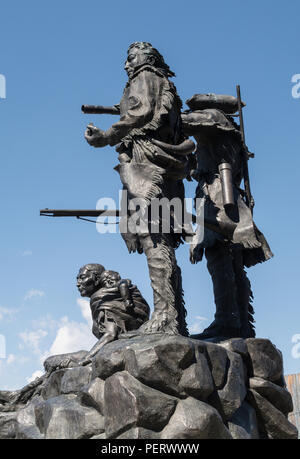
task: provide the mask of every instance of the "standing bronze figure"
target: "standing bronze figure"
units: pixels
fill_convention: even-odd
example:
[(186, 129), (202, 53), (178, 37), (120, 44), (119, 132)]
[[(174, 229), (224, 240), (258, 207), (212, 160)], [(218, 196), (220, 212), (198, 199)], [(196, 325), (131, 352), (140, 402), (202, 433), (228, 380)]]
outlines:
[(215, 321), (196, 338), (202, 339), (218, 337), (241, 337), (246, 338), (255, 336), (251, 286), (244, 267), (250, 267), (267, 260), (273, 255), (265, 238), (255, 225), (252, 216), (253, 202), (241, 187), (241, 182), (245, 177), (245, 147), (239, 127), (230, 115), (236, 112), (239, 104), (237, 98), (230, 96), (206, 95), (199, 94), (186, 101), (191, 110), (181, 114), (185, 133), (194, 137), (197, 141), (196, 162), (193, 176), (198, 182), (196, 198), (204, 199), (204, 215), (208, 220), (222, 222), (233, 236), (229, 239), (205, 227), (203, 240), (197, 240), (191, 245), (190, 256), (192, 263), (200, 262), (205, 252), (208, 270), (212, 278), (216, 308)]
[(129, 48), (125, 67), (129, 80), (125, 88), (120, 104), (98, 110), (85, 110), (85, 112), (112, 113), (120, 113), (120, 120), (105, 132), (91, 124), (87, 126), (85, 137), (89, 144), (95, 147), (115, 146), (119, 154), (119, 163), (116, 169), (119, 173), (124, 189), (127, 193), (128, 209), (137, 197), (147, 215), (146, 228), (135, 230), (133, 215), (128, 213), (127, 220), (129, 230), (123, 231), (122, 235), (130, 252), (146, 253), (154, 300), (154, 311), (150, 320), (140, 327), (141, 333), (151, 333), (160, 332), (187, 335), (187, 331), (180, 269), (176, 264), (175, 250), (185, 235), (183, 224), (181, 231), (174, 232), (175, 216), (171, 218), (170, 231), (163, 231), (163, 222), (159, 217), (159, 230), (154, 232), (151, 227), (154, 218), (149, 209), (151, 201), (155, 198), (179, 199), (183, 206), (184, 194), (183, 180), (187, 174), (187, 157), (194, 149), (194, 143), (184, 137), (181, 124), (181, 111), (182, 103), (173, 84), (168, 78), (175, 76), (160, 54), (151, 44), (144, 42), (135, 42)]

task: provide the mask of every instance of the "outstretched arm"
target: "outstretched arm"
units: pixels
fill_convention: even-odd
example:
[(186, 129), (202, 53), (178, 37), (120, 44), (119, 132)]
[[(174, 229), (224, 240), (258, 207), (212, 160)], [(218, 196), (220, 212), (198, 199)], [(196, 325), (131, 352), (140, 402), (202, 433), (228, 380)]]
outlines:
[(85, 137), (88, 143), (95, 147), (102, 147), (109, 145), (113, 146), (120, 142), (125, 136), (129, 134), (132, 129), (142, 127), (152, 119), (155, 108), (155, 100), (159, 91), (160, 78), (151, 72), (144, 70), (146, 71), (140, 73), (130, 84), (130, 91), (127, 97), (128, 108), (126, 113), (121, 117), (120, 121), (114, 124), (106, 131), (104, 131), (90, 124), (88, 125), (85, 133)]

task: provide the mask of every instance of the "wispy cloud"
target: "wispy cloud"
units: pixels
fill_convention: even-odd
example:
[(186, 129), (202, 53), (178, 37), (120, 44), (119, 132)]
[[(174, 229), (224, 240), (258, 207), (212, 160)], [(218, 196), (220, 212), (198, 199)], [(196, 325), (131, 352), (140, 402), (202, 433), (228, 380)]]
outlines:
[(54, 331), (56, 330), (59, 324), (59, 321), (52, 318), (51, 314), (45, 314), (47, 315), (32, 320), (32, 328), (35, 329), (42, 329), (49, 330), (49, 332)]
[(6, 319), (11, 320), (13, 317), (18, 311), (17, 309), (5, 308), (0, 306), (0, 321), (6, 318)]
[(203, 322), (207, 321), (207, 318), (201, 316), (196, 316), (195, 319), (197, 320), (190, 325), (189, 326), (189, 330), (191, 334), (195, 334), (200, 333), (204, 330)]
[(30, 250), (26, 250), (21, 254), (23, 257), (32, 256), (33, 252)]
[(6, 362), (8, 365), (11, 364), (16, 361), (16, 356), (13, 354), (9, 354), (6, 360)]
[[(82, 318), (77, 321), (72, 320), (67, 316), (62, 317), (58, 320), (53, 318), (50, 314), (34, 319), (31, 323), (31, 327), (19, 333), (19, 339), (18, 347), (19, 351), (15, 354), (10, 354), (5, 360), (5, 365), (11, 365), (10, 370), (13, 366), (14, 371), (19, 371), (23, 373), (25, 368), (20, 367), (26, 363), (35, 361), (37, 364), (35, 370), (30, 377), (27, 372), (24, 376), (24, 385), (28, 382), (33, 380), (43, 374), (43, 363), (46, 358), (51, 355), (68, 353), (80, 350), (90, 350), (97, 340), (92, 333), (92, 322), (89, 301), (81, 298), (77, 300), (77, 306), (81, 313)], [(38, 291), (33, 289), (26, 294), (27, 298), (31, 298), (34, 296), (43, 296), (44, 292)], [(2, 373), (7, 370), (2, 369)]]
[(80, 308), (83, 319), (85, 319), (85, 323), (81, 322), (72, 321), (66, 316), (61, 319), (57, 329), (55, 338), (50, 348), (46, 352), (41, 355), (41, 364), (50, 355), (74, 352), (81, 350), (90, 350), (95, 343), (96, 340), (92, 333), (92, 321), (89, 301), (81, 298), (77, 300), (77, 304)]
[(91, 332), (90, 328), (87, 324), (70, 321), (66, 317), (57, 331), (56, 336), (50, 349), (49, 350), (48, 355), (52, 355), (66, 353), (75, 352), (81, 350), (89, 350), (94, 345), (96, 341)]
[(37, 289), (32, 289), (28, 291), (24, 297), (25, 302), (26, 301), (31, 299), (35, 297), (43, 297), (45, 294), (45, 292)]
[(39, 370), (38, 370), (34, 372), (30, 377), (26, 378), (27, 383), (29, 383), (33, 381), (37, 378), (41, 377), (44, 373), (43, 371)]
[(77, 299), (77, 304), (80, 308), (81, 309), (81, 313), (83, 317), (86, 321), (90, 328), (91, 327), (92, 329), (92, 318), (91, 313), (90, 304), (89, 300), (86, 300), (82, 298), (78, 298), (80, 299)]
[(40, 345), (40, 341), (48, 335), (48, 331), (41, 329), (38, 330), (30, 331), (27, 330), (23, 332), (19, 333), (19, 335), (22, 340), (26, 346), (30, 348), (33, 352), (35, 354), (41, 354)]

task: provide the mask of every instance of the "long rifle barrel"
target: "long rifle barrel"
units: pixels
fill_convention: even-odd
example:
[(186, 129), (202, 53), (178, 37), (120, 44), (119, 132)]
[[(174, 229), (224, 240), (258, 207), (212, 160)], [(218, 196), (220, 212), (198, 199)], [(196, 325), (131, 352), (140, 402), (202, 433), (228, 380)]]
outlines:
[(116, 216), (116, 217), (120, 216), (120, 214), (119, 210), (103, 210), (105, 209), (97, 210), (65, 210), (49, 209), (48, 208), (40, 210), (40, 216), (61, 217), (96, 217), (100, 216), (105, 213), (105, 216)]
[(255, 156), (251, 153), (250, 153), (246, 145), (245, 138), (244, 123), (243, 118), (242, 105), (240, 89), (240, 85), (236, 85), (238, 104), (238, 108), (240, 124), (240, 131), (242, 143), (243, 157), (243, 169), (244, 183), (245, 189), (246, 203), (250, 209), (253, 214), (254, 201), (253, 197), (251, 193), (249, 173), (248, 165), (248, 161), (249, 157)]
[(119, 107), (117, 106), (108, 106), (90, 105), (82, 105), (81, 108), (82, 112), (86, 114), (108, 114), (119, 115), (120, 113)]
[[(48, 208), (40, 210), (40, 216), (57, 217), (75, 217), (79, 218), (88, 217), (98, 217), (102, 215), (105, 217), (122, 217), (120, 210), (106, 210), (102, 209), (96, 210), (83, 210), (49, 209)], [(236, 225), (233, 225), (222, 222), (218, 222), (214, 219), (212, 219), (205, 217), (203, 222), (203, 226), (223, 236), (228, 239), (231, 239)], [(198, 218), (193, 214), (186, 212), (187, 217), (194, 223), (201, 224), (201, 219)]]

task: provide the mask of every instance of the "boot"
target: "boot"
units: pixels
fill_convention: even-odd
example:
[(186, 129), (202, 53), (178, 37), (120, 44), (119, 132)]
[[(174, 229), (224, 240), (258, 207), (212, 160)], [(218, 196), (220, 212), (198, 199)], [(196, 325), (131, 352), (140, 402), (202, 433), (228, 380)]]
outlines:
[(184, 305), (181, 277), (181, 272), (176, 262), (175, 254), (175, 250), (172, 243), (172, 235), (151, 234), (139, 237), (143, 250), (147, 257), (150, 278), (153, 291), (154, 307), (154, 311), (149, 321), (142, 325), (138, 330), (142, 333), (159, 333), (180, 334), (186, 336), (188, 335), (187, 327), (185, 318), (186, 312)]
[(215, 319), (210, 326), (205, 329), (201, 334), (191, 336), (194, 338), (199, 339), (222, 338), (230, 338), (239, 337), (241, 325), (237, 297), (237, 291), (235, 279), (235, 273), (233, 267), (233, 257), (229, 246), (220, 243), (211, 248), (205, 250), (208, 270), (211, 276), (213, 284), (214, 296), (216, 308)]
[(255, 321), (253, 317), (254, 311), (252, 304), (253, 298), (253, 294), (251, 288), (251, 284), (244, 269), (243, 258), (241, 250), (235, 250), (233, 258), (234, 262), (233, 263), (235, 275), (237, 290), (237, 296), (239, 312), (241, 324), (241, 337), (246, 338), (255, 337), (255, 330), (254, 323)]

